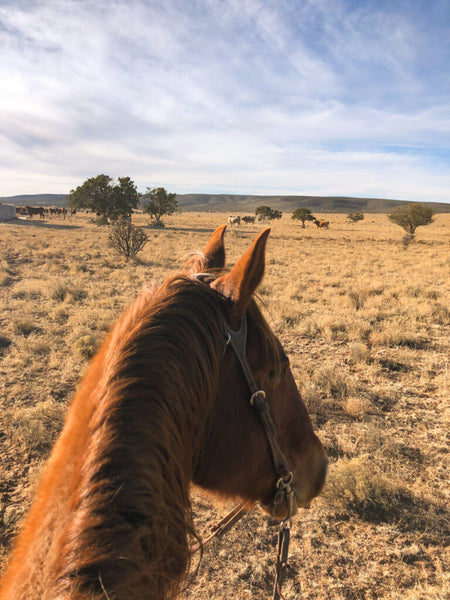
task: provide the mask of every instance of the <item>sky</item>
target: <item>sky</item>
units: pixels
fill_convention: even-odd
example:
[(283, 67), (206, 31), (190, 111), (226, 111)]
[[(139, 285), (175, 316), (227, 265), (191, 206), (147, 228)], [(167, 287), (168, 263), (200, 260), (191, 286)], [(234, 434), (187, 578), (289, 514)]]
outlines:
[(104, 173), (114, 178), (129, 176), (143, 193), (147, 187), (165, 187), (169, 192), (280, 195), (328, 195), (389, 198), (416, 201), (450, 202), (450, 0), (0, 0), (0, 197), (23, 194), (68, 193), (89, 178)]

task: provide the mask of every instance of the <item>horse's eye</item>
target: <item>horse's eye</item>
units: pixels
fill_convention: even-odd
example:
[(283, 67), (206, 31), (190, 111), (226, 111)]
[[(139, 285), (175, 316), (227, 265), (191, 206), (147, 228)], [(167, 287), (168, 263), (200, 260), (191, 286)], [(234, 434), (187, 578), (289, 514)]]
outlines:
[(271, 370), (269, 373), (269, 379), (273, 382), (280, 381), (284, 380), (285, 377), (288, 369), (288, 365), (282, 365), (279, 371)]

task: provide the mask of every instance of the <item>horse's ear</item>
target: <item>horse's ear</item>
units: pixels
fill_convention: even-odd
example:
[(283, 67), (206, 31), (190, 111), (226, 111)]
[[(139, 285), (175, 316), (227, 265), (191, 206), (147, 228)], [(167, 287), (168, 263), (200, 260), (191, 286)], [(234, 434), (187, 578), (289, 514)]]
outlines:
[(214, 269), (223, 269), (225, 265), (225, 255), (224, 236), (227, 225), (226, 224), (218, 227), (211, 236), (203, 251), (205, 259), (205, 270)]
[(212, 284), (214, 288), (226, 297), (233, 301), (232, 317), (232, 321), (236, 321), (242, 317), (246, 306), (255, 290), (262, 280), (264, 274), (265, 264), (265, 249), (267, 240), (271, 229), (267, 228), (260, 233), (251, 246), (241, 257), (236, 263), (229, 273), (222, 276)]
[(226, 225), (221, 225), (214, 231), (202, 252), (194, 252), (184, 265), (184, 268), (188, 269), (192, 274), (196, 274), (205, 272), (209, 270), (222, 270), (225, 265), (225, 257), (224, 236), (226, 228)]

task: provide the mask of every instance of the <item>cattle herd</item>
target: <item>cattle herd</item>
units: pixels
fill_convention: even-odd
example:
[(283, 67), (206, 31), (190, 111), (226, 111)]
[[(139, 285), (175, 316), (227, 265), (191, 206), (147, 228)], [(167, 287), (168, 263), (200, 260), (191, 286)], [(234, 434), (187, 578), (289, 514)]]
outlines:
[[(255, 222), (256, 218), (255, 216), (242, 216), (244, 217), (230, 215), (228, 218), (228, 226), (239, 226), (242, 222), (247, 224)], [(331, 222), (321, 219), (321, 220), (316, 219), (312, 219), (317, 228), (321, 228), (328, 229)], [(262, 215), (258, 215), (258, 220), (264, 220), (264, 217)]]
[(255, 222), (256, 218), (255, 216), (242, 216), (244, 217), (236, 216), (231, 216), (231, 214), (228, 218), (228, 225), (232, 226), (237, 225), (237, 226), (241, 224), (241, 222), (248, 224), (253, 223)]
[(38, 215), (42, 219), (49, 217), (58, 217), (64, 219), (68, 216), (71, 217), (76, 214), (76, 209), (68, 209), (65, 207), (53, 207), (31, 206), (16, 206), (16, 216), (28, 217), (33, 218), (34, 215)]
[[(16, 216), (18, 216), (33, 218), (34, 215), (38, 215), (42, 219), (49, 217), (58, 217), (64, 219), (67, 217), (72, 218), (76, 213), (76, 209), (72, 208), (60, 207), (25, 206), (24, 206), (16, 206)], [(242, 223), (249, 224), (255, 223), (256, 216), (236, 216), (230, 215), (228, 218), (228, 224), (230, 227), (234, 226), (238, 226)], [(329, 221), (313, 219), (313, 223), (319, 228), (323, 228), (328, 229), (329, 225)], [(264, 220), (264, 217), (258, 216), (258, 220)], [(101, 213), (97, 213), (98, 216)]]

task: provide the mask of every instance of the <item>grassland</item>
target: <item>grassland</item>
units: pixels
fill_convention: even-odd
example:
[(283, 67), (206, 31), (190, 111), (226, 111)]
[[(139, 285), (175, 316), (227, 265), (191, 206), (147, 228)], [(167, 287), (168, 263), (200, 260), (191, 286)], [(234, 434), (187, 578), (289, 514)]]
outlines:
[[(448, 418), (450, 383), (450, 214), (439, 214), (431, 225), (417, 230), (416, 241), (406, 251), (401, 246), (402, 230), (388, 221), (385, 215), (367, 215), (364, 221), (350, 225), (343, 215), (328, 215), (330, 230), (303, 227), (286, 216), (273, 224), (268, 247), (266, 277), (258, 293), (267, 316), (291, 359), (293, 372), (331, 462), (329, 481), (323, 495), (298, 517), (293, 526), (290, 565), (284, 590), (287, 599), (345, 600), (442, 600), (449, 597)], [(86, 214), (71, 221), (0, 223), (0, 558), (4, 562), (18, 524), (28, 506), (44, 460), (61, 427), (69, 401), (88, 362), (112, 322), (144, 286), (161, 281), (180, 266), (186, 253), (202, 248), (212, 230), (227, 219), (225, 214), (187, 213), (167, 218), (165, 230), (147, 230), (151, 239), (137, 260), (126, 262), (107, 246), (107, 230), (95, 226)], [(206, 549), (198, 574), (182, 597), (213, 600), (270, 598), (276, 549), (277, 524), (255, 510), (223, 538)], [(193, 499), (199, 531), (207, 532), (208, 524), (224, 514), (229, 506), (217, 506), (193, 489)], [(228, 261), (232, 264), (262, 225), (249, 225), (227, 231)], [(144, 216), (137, 215), (133, 222), (144, 226)]]

